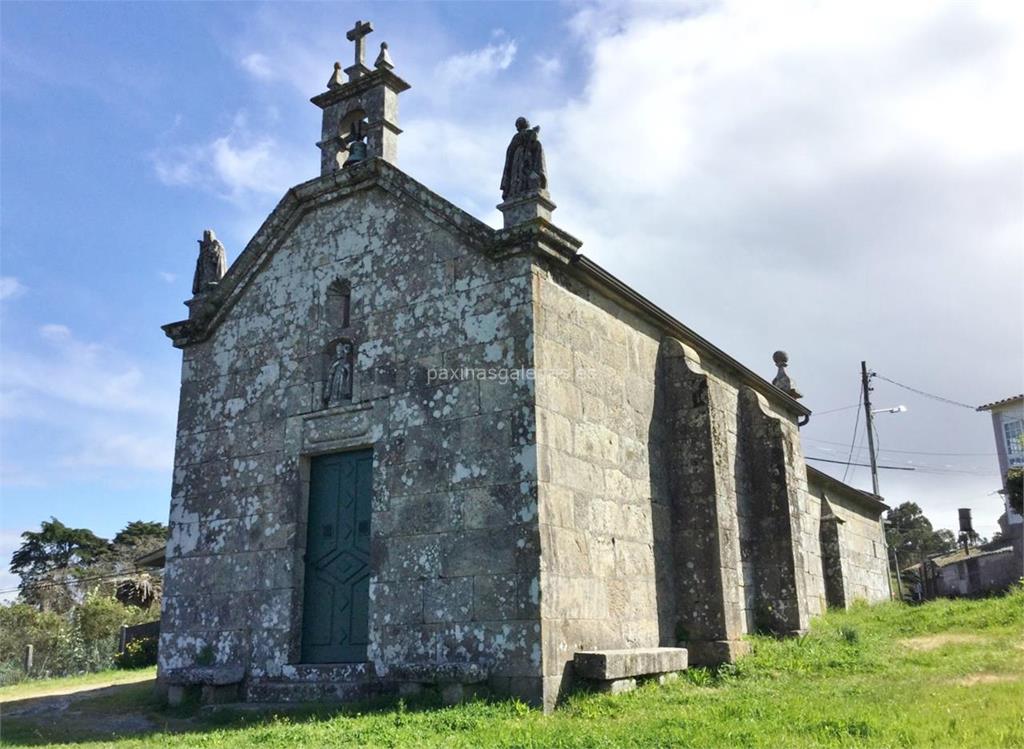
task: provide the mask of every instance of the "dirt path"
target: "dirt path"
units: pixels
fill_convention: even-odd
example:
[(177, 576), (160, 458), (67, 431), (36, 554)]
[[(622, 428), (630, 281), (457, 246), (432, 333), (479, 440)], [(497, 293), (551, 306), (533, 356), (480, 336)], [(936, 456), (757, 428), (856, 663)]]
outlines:
[(97, 681), (84, 682), (74, 685), (51, 684), (43, 685), (33, 688), (29, 685), (19, 685), (15, 691), (6, 694), (0, 691), (0, 705), (5, 705), (16, 702), (43, 697), (69, 695), (120, 685), (132, 684), (154, 679), (154, 674), (150, 671), (135, 673), (127, 672), (122, 675), (113, 676), (109, 679)]
[(4, 739), (6, 744), (38, 743), (42, 738), (56, 743), (87, 738), (101, 739), (119, 735), (130, 735), (153, 732), (160, 727), (143, 704), (133, 704), (141, 698), (143, 702), (148, 699), (154, 687), (154, 676), (148, 673), (131, 675), (132, 678), (92, 682), (62, 688), (55, 685), (49, 691), (42, 687), (37, 693), (19, 694), (16, 699), (7, 698), (0, 702), (0, 718), (3, 724)]

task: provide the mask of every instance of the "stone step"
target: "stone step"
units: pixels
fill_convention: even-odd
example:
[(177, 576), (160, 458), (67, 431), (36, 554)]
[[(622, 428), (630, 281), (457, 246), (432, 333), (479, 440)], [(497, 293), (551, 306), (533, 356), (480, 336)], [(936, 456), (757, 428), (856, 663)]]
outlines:
[(248, 702), (271, 703), (322, 702), (346, 702), (367, 699), (387, 693), (389, 685), (379, 682), (337, 682), (323, 681), (317, 682), (269, 679), (252, 679), (246, 684), (244, 700)]

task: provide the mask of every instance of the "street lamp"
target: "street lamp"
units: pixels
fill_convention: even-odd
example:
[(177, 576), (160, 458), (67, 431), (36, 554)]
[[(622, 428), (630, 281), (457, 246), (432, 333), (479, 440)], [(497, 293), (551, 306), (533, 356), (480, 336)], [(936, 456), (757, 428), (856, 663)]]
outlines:
[(870, 412), (873, 414), (886, 413), (903, 413), (908, 410), (906, 406), (902, 405), (892, 407), (888, 408), (876, 409)]

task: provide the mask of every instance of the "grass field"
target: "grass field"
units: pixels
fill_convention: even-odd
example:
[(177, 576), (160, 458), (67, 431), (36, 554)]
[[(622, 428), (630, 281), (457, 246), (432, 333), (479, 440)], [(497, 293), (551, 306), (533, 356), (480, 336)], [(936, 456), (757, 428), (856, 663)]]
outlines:
[[(80, 747), (284, 747), (288, 746), (509, 747), (941, 747), (1024, 747), (1024, 591), (1003, 598), (978, 601), (939, 601), (915, 608), (895, 603), (837, 612), (815, 621), (810, 635), (798, 640), (753, 639), (754, 653), (733, 667), (714, 672), (694, 669), (678, 682), (660, 687), (652, 684), (623, 696), (578, 695), (550, 717), (514, 702), (476, 703), (442, 709), (431, 703), (390, 703), (329, 710), (310, 708), (276, 716), (226, 710), (212, 714), (162, 710), (151, 697), (148, 683), (111, 688), (120, 691), (84, 697), (56, 720), (39, 713), (7, 717), (0, 728), (3, 743), (11, 746), (94, 739), (96, 743), (75, 743)], [(118, 720), (137, 716), (134, 736), (114, 737)]]

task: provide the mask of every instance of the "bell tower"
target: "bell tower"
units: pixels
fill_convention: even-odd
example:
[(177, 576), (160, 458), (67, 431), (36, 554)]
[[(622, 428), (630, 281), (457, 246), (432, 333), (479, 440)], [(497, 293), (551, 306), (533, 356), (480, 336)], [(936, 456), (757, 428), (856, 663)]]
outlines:
[(396, 75), (386, 42), (382, 42), (372, 70), (365, 63), (365, 37), (374, 30), (371, 22), (357, 21), (345, 37), (355, 45), (353, 65), (343, 69), (337, 61), (325, 91), (310, 100), (323, 110), (321, 139), (317, 144), (321, 151), (321, 176), (369, 158), (379, 157), (397, 166), (397, 137), (402, 132), (398, 125), (398, 94), (410, 88), (409, 84)]

